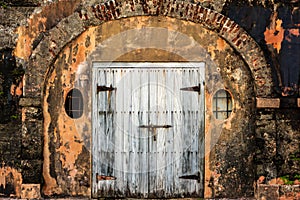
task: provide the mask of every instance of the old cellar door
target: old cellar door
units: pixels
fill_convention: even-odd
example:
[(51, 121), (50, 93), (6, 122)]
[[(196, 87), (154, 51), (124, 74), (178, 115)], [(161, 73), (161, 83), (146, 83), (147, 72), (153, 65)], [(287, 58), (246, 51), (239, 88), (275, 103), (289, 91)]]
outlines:
[(93, 64), (93, 99), (92, 174), (92, 197), (166, 198), (191, 197), (203, 197), (204, 135), (204, 63), (103, 63), (99, 62)]

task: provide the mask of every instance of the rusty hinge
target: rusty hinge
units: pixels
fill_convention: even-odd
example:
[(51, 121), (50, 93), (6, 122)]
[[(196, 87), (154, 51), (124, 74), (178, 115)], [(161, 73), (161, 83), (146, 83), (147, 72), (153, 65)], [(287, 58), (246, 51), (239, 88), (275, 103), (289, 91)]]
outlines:
[(99, 175), (97, 172), (96, 174), (96, 180), (97, 182), (100, 181), (114, 180), (118, 179), (117, 178), (113, 176)]
[(159, 128), (167, 128), (165, 129), (173, 127), (170, 125), (153, 125), (149, 124), (151, 125), (140, 125), (139, 128), (146, 128), (150, 130), (153, 134), (153, 138), (155, 142), (156, 140), (156, 129)]
[(196, 86), (182, 88), (179, 90), (187, 91), (198, 92), (199, 96), (201, 93), (201, 85), (199, 84), (200, 85)]
[(173, 126), (169, 125), (142, 125), (138, 127), (141, 128), (146, 128), (150, 129), (163, 128), (170, 128)]
[(117, 89), (111, 86), (113, 85), (108, 86), (110, 87), (105, 86), (101, 86), (97, 85), (97, 95), (99, 92), (103, 92), (116, 90)]
[(188, 175), (180, 176), (179, 179), (184, 179), (193, 180), (197, 180), (198, 183), (200, 183), (200, 172), (196, 172), (198, 173), (192, 175)]

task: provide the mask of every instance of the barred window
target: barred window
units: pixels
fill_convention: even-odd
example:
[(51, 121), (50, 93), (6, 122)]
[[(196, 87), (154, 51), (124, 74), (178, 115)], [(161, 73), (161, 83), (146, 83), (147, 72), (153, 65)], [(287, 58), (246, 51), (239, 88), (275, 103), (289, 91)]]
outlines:
[(232, 111), (232, 98), (229, 92), (223, 89), (221, 89), (216, 92), (213, 98), (213, 113), (216, 119), (220, 119), (223, 120), (227, 119), (230, 115)]
[(68, 92), (68, 93), (65, 100), (65, 110), (68, 116), (72, 118), (76, 119), (81, 117), (83, 113), (83, 97), (81, 91), (77, 89), (73, 89)]

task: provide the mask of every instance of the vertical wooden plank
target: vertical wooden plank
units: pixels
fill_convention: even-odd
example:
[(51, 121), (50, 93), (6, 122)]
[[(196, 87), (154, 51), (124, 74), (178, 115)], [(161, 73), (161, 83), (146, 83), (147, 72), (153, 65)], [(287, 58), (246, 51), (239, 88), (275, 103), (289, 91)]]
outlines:
[[(149, 83), (149, 96), (148, 94), (149, 108), (148, 110), (149, 114), (149, 120), (148, 125), (159, 125), (160, 122), (158, 122), (157, 117), (159, 104), (158, 99), (158, 89), (159, 85), (157, 81), (157, 76), (159, 69), (148, 69)], [(158, 129), (149, 129), (149, 135), (150, 133), (148, 140), (149, 161), (148, 172), (149, 183), (148, 185), (149, 195), (155, 195), (156, 181), (156, 156), (155, 154), (157, 150), (156, 148), (157, 140), (157, 135), (160, 130)]]
[(199, 79), (201, 86), (201, 94), (199, 98), (199, 123), (200, 123), (199, 126), (199, 144), (198, 146), (199, 152), (197, 157), (199, 158), (199, 163), (200, 179), (199, 190), (201, 194), (201, 196), (204, 192), (204, 158), (205, 154), (204, 150), (205, 148), (204, 141), (205, 143), (204, 136), (205, 130), (204, 126), (205, 114), (205, 89), (204, 91), (205, 83), (205, 67), (201, 67), (203, 68), (199, 68), (199, 74), (198, 72)]
[[(165, 177), (166, 175), (165, 184), (165, 195), (166, 197), (170, 196), (173, 192), (173, 188), (174, 182), (173, 184), (174, 179), (173, 168), (173, 159), (174, 145), (173, 147), (174, 139), (174, 132), (176, 129), (176, 125), (174, 124), (174, 120), (173, 115), (171, 111), (173, 110), (173, 98), (171, 98), (167, 97), (166, 102), (166, 116), (172, 123), (173, 121), (173, 128), (169, 130), (171, 131), (166, 135), (166, 156)], [(175, 69), (167, 69), (166, 74), (167, 77), (166, 82), (166, 87), (171, 88), (175, 85), (174, 81), (178, 80), (173, 78), (174, 70)]]
[[(97, 129), (94, 123), (98, 121), (98, 116), (95, 108), (94, 110), (93, 108), (92, 113), (92, 117), (93, 121), (92, 122), (93, 126), (92, 129), (92, 160), (92, 179), (91, 177), (92, 183), (92, 197), (96, 198), (98, 196), (97, 193), (98, 189), (97, 191), (96, 177), (95, 175), (98, 169), (98, 166), (97, 161), (98, 155), (96, 154), (98, 147), (98, 141), (97, 143), (98, 138), (96, 132), (97, 134)], [(96, 102), (97, 102), (96, 96), (96, 92), (93, 92), (94, 91), (96, 90), (97, 76), (97, 72), (96, 68), (92, 68), (92, 84), (93, 82), (92, 87), (92, 107), (94, 108), (98, 107), (97, 106)]]
[(140, 175), (139, 177), (140, 171), (139, 163), (140, 159), (140, 149), (139, 145), (140, 137), (140, 132), (139, 128), (140, 122), (144, 120), (140, 118), (141, 116), (140, 111), (141, 113), (140, 106), (141, 103), (139, 99), (141, 95), (140, 92), (140, 86), (141, 78), (140, 71), (141, 70), (137, 69), (132, 73), (132, 92), (131, 96), (132, 106), (133, 117), (132, 122), (132, 150), (133, 154), (132, 159), (132, 169), (131, 169), (133, 188), (133, 192), (135, 195), (139, 195), (140, 191), (139, 192), (140, 180)]
[(117, 178), (115, 186), (115, 189), (118, 195), (118, 197), (124, 197), (124, 175), (122, 158), (123, 154), (122, 148), (123, 146), (123, 137), (122, 133), (123, 117), (122, 107), (123, 103), (122, 104), (123, 99), (122, 90), (122, 74), (120, 70), (118, 69), (113, 69), (115, 70), (114, 77), (114, 84), (117, 88), (116, 93), (116, 98), (115, 127), (115, 134), (116, 136), (114, 144), (115, 148), (115, 177)]
[[(106, 156), (107, 149), (106, 136), (106, 125), (107, 127), (106, 118), (106, 98), (106, 94), (101, 92), (100, 92), (98, 93), (97, 94), (97, 108), (98, 113), (97, 113), (99, 122), (98, 120), (97, 125), (98, 129), (97, 132), (99, 136), (98, 135), (99, 152), (99, 168), (97, 172), (99, 175), (103, 175), (107, 174), (107, 170), (106, 163), (107, 163)], [(100, 85), (105, 85), (106, 83), (106, 75), (104, 70), (99, 70), (98, 73), (98, 79), (97, 86)], [(100, 181), (98, 181), (98, 187), (100, 195), (105, 195), (106, 193), (106, 182)]]
[(179, 176), (182, 172), (182, 159), (183, 143), (186, 138), (185, 139), (184, 131), (182, 131), (183, 122), (182, 121), (182, 113), (179, 112), (182, 111), (184, 104), (181, 97), (182, 95), (180, 88), (182, 88), (184, 79), (183, 78), (183, 69), (181, 68), (175, 70), (173, 75), (175, 81), (173, 86), (173, 90), (177, 100), (176, 105), (173, 109), (174, 117), (174, 123), (176, 124), (176, 128), (174, 130), (174, 147), (176, 158), (175, 156), (174, 166), (175, 170), (174, 171), (174, 188), (175, 188), (174, 192), (181, 197), (183, 197), (182, 194), (184, 191), (181, 184), (181, 179), (180, 181)]
[[(146, 198), (148, 193), (148, 160), (148, 145), (149, 133), (148, 129), (139, 128), (139, 139), (140, 137), (139, 144), (139, 168), (138, 172), (139, 176), (139, 184), (138, 188), (140, 195), (141, 198)], [(148, 108), (149, 104), (148, 99), (149, 92), (148, 83), (148, 75), (147, 70), (143, 69), (140, 69), (140, 80), (139, 87), (136, 89), (140, 92), (137, 94), (139, 94), (138, 98), (140, 103), (139, 106), (139, 126), (147, 125), (149, 121), (148, 112)]]

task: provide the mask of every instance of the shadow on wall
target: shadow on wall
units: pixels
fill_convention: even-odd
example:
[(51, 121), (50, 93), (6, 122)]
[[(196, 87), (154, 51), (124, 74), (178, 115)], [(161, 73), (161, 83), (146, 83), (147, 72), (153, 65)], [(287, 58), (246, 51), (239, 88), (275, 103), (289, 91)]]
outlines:
[(239, 1), (231, 1), (224, 6), (222, 13), (234, 20), (246, 30), (256, 41), (262, 48), (268, 63), (272, 68), (273, 74), (273, 78), (275, 82), (275, 90), (279, 96), (299, 96), (300, 57), (298, 56), (300, 51), (300, 18), (299, 1), (279, 1), (274, 4), (269, 4), (263, 5), (261, 1), (254, 1), (249, 4), (242, 3)]
[(0, 124), (6, 123), (10, 121), (15, 121), (16, 119), (20, 119), (20, 112), (18, 106), (19, 99), (22, 94), (22, 80), (24, 72), (21, 66), (16, 66), (16, 62), (15, 58), (12, 54), (12, 50), (8, 49), (9, 50), (0, 51), (0, 107), (2, 112), (0, 112)]

